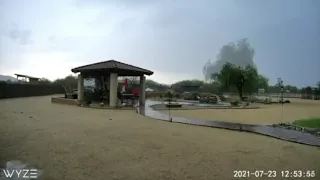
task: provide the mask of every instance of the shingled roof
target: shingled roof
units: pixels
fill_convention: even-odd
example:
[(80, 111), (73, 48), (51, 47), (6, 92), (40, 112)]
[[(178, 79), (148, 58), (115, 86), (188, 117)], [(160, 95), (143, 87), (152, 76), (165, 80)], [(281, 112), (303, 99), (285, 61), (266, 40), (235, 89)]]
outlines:
[(143, 74), (148, 75), (152, 75), (153, 73), (152, 71), (138, 67), (124, 63), (118, 61), (112, 60), (107, 60), (109, 61), (100, 62), (92, 64), (82, 66), (75, 68), (74, 67), (71, 71), (74, 73), (80, 72), (83, 73), (87, 73), (110, 72), (115, 72), (119, 74), (120, 75), (124, 76), (129, 75), (127, 76), (134, 75), (141, 75)]

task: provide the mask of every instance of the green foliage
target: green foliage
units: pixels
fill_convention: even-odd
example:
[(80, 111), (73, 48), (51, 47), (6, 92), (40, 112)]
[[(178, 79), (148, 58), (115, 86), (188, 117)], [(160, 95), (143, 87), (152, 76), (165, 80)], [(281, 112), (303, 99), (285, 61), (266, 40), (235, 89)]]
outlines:
[(174, 92), (181, 93), (187, 92), (194, 93), (194, 92), (199, 93), (205, 92), (206, 93), (218, 93), (219, 91), (219, 84), (215, 83), (206, 83), (202, 81), (198, 80), (185, 80), (177, 82), (173, 84), (172, 85), (172, 89)]
[(53, 83), (51, 81), (46, 78), (42, 78), (39, 80), (39, 84), (46, 84), (47, 85)]
[(306, 94), (308, 96), (312, 96), (312, 92), (313, 94), (311, 86), (308, 86), (303, 88), (302, 87), (301, 92), (302, 94)]
[(298, 92), (298, 88), (295, 86), (287, 85), (284, 87), (284, 91), (289, 91), (291, 93), (297, 93)]
[(212, 75), (212, 79), (218, 83), (219, 83), (223, 90), (228, 91), (234, 86), (237, 90), (241, 99), (243, 99), (243, 92), (250, 94), (255, 92), (260, 88), (267, 87), (268, 81), (268, 79), (261, 75), (259, 75), (257, 69), (251, 66), (248, 66), (244, 68), (239, 66), (236, 66), (230, 63), (226, 63), (223, 67), (220, 73), (216, 73)]
[(205, 83), (204, 82), (199, 80), (182, 80), (184, 81), (180, 81), (175, 83), (170, 86), (172, 86), (172, 90), (176, 92), (182, 93), (183, 92), (196, 92), (194, 91), (198, 92), (200, 87), (201, 86)]
[(53, 82), (53, 84), (62, 86), (64, 89), (66, 94), (67, 93), (72, 93), (72, 89), (77, 89), (77, 86), (78, 82), (77, 77), (70, 75), (64, 78), (58, 79)]
[(147, 79), (146, 82), (146, 87), (153, 89), (158, 92), (164, 92), (168, 91), (169, 87), (169, 85), (161, 84), (156, 82), (152, 80)]
[(192, 93), (185, 93), (184, 96), (184, 100), (195, 100), (193, 101), (198, 100), (197, 95), (198, 97), (198, 93), (194, 93), (196, 92)]
[(216, 94), (220, 93), (220, 87), (218, 83), (214, 82), (210, 83), (204, 83), (204, 84), (200, 86), (199, 91), (200, 92), (209, 93)]
[(257, 86), (258, 88), (267, 90), (269, 86), (268, 81), (269, 83), (269, 79), (266, 77), (260, 74), (258, 76), (258, 82)]
[[(280, 93), (280, 88), (278, 84), (274, 85), (272, 87), (272, 85), (267, 88), (266, 87), (266, 92), (269, 93)], [(285, 87), (284, 85), (284, 91), (287, 92), (287, 91), (291, 93), (299, 93), (299, 89), (295, 86), (290, 85), (286, 85)]]
[(205, 98), (200, 98), (199, 102), (201, 103), (216, 104), (218, 103), (217, 98), (207, 97)]
[(234, 43), (234, 42), (224, 45), (221, 49), (217, 57), (217, 59), (214, 63), (208, 62), (204, 65), (203, 69), (203, 73), (206, 81), (211, 80), (212, 80), (211, 75), (216, 73), (220, 73), (223, 67), (226, 63), (234, 64), (236, 66), (244, 67), (249, 66), (256, 67), (253, 61), (253, 59), (255, 52), (246, 38), (244, 38)]

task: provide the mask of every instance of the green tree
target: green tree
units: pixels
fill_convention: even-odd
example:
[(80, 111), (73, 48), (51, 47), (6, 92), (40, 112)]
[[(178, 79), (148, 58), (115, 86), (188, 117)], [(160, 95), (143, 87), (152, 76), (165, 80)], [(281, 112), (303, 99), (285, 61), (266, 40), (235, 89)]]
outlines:
[(297, 93), (298, 92), (298, 88), (296, 86), (286, 85), (284, 88), (285, 91), (289, 91), (291, 93)]
[(204, 83), (204, 84), (200, 86), (199, 92), (206, 93), (219, 94), (220, 92), (220, 88), (218, 83), (217, 82), (213, 82), (211, 83)]
[(229, 90), (233, 87), (236, 88), (240, 98), (243, 100), (243, 92), (247, 93), (252, 94), (250, 93), (256, 92), (260, 85), (265, 86), (266, 86), (267, 80), (267, 79), (262, 76), (258, 74), (257, 69), (251, 66), (248, 66), (244, 68), (239, 66), (234, 65), (230, 63), (226, 63), (222, 68), (222, 69), (219, 73), (215, 73), (212, 75), (212, 79), (220, 84), (221, 87), (225, 90)]
[(169, 88), (169, 86), (165, 84), (161, 84), (152, 80), (147, 79), (146, 82), (146, 87), (153, 89), (156, 91), (161, 92), (166, 92)]
[(268, 78), (264, 76), (259, 74), (258, 77), (258, 88), (267, 90), (269, 86), (269, 83), (268, 85), (269, 79)]
[(311, 99), (313, 94), (313, 91), (311, 86), (308, 86), (303, 88), (302, 87), (301, 92), (304, 98), (309, 99)]
[(45, 78), (41, 78), (39, 81), (39, 84), (46, 84), (47, 85), (52, 83), (49, 79)]
[(200, 86), (201, 86), (205, 83), (204, 82), (199, 80), (182, 80), (184, 81), (180, 81), (175, 83), (170, 86), (172, 86), (172, 90), (176, 92), (182, 93), (185, 92), (192, 92), (197, 91), (198, 93)]
[(64, 89), (66, 94), (67, 93), (72, 93), (72, 89), (77, 89), (78, 80), (77, 77), (70, 75), (64, 78), (58, 79), (56, 79), (53, 83), (53, 84), (62, 86)]
[(211, 75), (215, 73), (219, 73), (222, 69), (223, 67), (226, 63), (230, 63), (244, 68), (247, 66), (256, 67), (253, 60), (255, 52), (246, 38), (242, 39), (241, 39), (235, 43), (234, 42), (224, 45), (221, 49), (217, 57), (217, 59), (213, 64), (209, 61), (204, 65), (203, 69), (203, 73), (206, 81), (211, 80), (212, 80)]

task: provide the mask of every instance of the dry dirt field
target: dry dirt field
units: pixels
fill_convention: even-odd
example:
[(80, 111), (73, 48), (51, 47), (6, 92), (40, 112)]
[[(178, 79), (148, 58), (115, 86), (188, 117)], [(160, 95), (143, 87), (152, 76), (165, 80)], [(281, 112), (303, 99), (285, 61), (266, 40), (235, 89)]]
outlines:
[[(305, 100), (293, 98), (284, 98), (289, 100), (292, 102), (289, 104), (284, 104), (282, 109), (281, 104), (263, 105), (258, 105), (262, 108), (258, 109), (208, 109), (186, 110), (171, 110), (172, 116), (184, 117), (191, 118), (207, 120), (213, 120), (222, 121), (243, 123), (250, 124), (272, 124), (284, 122), (290, 122), (295, 120), (309, 118), (320, 117), (320, 101), (310, 100)], [(282, 111), (283, 110), (283, 117), (282, 115)], [(167, 111), (163, 113), (168, 113)]]
[[(50, 180), (106, 180), (110, 179), (125, 180), (147, 180), (166, 179), (185, 180), (189, 179), (200, 180), (204, 179), (215, 180), (224, 180), (233, 179), (234, 170), (294, 170), (316, 170), (317, 179), (320, 175), (320, 149), (316, 147), (311, 147), (279, 140), (259, 135), (233, 131), (158, 121), (140, 115), (130, 110), (116, 111), (84, 108), (65, 105), (51, 104), (49, 95), (44, 97), (23, 98), (0, 100), (0, 163), (2, 167), (8, 160), (19, 160), (42, 169), (44, 173), (43, 179)], [(282, 179), (279, 173), (276, 179)], [(260, 115), (261, 118), (266, 115)]]

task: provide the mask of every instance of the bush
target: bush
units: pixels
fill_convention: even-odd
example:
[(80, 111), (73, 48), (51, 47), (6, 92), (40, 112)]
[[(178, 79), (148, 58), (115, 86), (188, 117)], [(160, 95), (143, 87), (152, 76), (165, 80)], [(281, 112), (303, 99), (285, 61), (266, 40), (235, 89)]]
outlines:
[(230, 104), (233, 106), (238, 106), (240, 104), (240, 100), (236, 98), (232, 100), (231, 100)]
[(221, 101), (226, 101), (226, 97), (222, 94), (217, 94), (219, 97)]
[(232, 101), (231, 104), (233, 106), (238, 106), (239, 104), (239, 102), (237, 101)]
[(194, 93), (186, 95), (187, 96), (183, 99), (188, 100), (198, 100), (197, 95), (199, 94), (197, 93)]
[(217, 98), (208, 97), (206, 98), (200, 98), (199, 102), (202, 103), (215, 104), (219, 103), (218, 102)]

